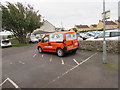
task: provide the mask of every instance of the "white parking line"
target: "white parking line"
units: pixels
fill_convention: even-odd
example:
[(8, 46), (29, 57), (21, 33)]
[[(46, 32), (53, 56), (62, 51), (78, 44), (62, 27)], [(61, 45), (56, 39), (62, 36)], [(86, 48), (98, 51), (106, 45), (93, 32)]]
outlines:
[(45, 54), (42, 54), (42, 59), (44, 55)]
[(76, 68), (82, 64), (87, 61), (95, 55), (98, 53), (96, 53), (92, 55), (91, 56), (84, 60), (80, 63), (74, 67), (61, 74), (61, 75), (51, 81), (46, 85), (44, 86), (47, 86), (52, 83), (61, 78), (65, 75), (71, 71), (72, 71)]
[(75, 60), (77, 59), (73, 59), (76, 64), (79, 65), (79, 63)]
[(0, 85), (0, 88), (7, 80), (6, 78)]
[(50, 59), (50, 62), (52, 62), (52, 56)]
[(3, 81), (4, 82), (0, 84), (0, 88), (6, 81), (8, 81), (16, 88), (20, 88), (14, 81), (9, 78), (7, 78), (7, 79)]
[(19, 63), (24, 64), (26, 64), (24, 62), (20, 61), (19, 62)]
[(19, 88), (19, 87), (14, 81), (9, 78), (7, 78), (13, 85), (15, 88)]
[(34, 54), (33, 57), (34, 58), (37, 54)]
[(64, 64), (64, 62), (62, 58), (61, 59), (63, 66)]

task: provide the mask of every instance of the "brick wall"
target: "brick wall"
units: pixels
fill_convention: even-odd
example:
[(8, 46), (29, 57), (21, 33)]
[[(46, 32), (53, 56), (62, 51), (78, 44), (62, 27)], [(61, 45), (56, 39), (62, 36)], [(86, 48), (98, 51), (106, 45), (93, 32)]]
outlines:
[[(79, 41), (79, 45), (80, 43), (79, 49), (83, 50), (96, 51), (102, 51), (103, 43), (103, 41)], [(107, 41), (107, 52), (114, 53), (120, 53), (120, 49), (119, 51), (120, 47), (120, 40), (119, 42), (117, 41)]]

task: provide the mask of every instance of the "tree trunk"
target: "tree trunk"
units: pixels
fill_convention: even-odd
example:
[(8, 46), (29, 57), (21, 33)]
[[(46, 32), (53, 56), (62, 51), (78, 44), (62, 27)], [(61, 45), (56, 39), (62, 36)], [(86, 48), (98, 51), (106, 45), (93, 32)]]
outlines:
[(28, 41), (25, 35), (19, 35), (16, 39), (20, 42), (18, 43), (24, 44), (28, 44)]

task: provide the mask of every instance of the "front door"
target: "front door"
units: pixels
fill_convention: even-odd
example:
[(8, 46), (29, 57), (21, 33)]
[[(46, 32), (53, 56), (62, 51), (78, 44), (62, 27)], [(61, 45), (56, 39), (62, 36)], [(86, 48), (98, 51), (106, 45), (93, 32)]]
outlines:
[(51, 51), (52, 49), (52, 47), (50, 43), (49, 42), (49, 36), (45, 36), (42, 40), (42, 47), (44, 51)]

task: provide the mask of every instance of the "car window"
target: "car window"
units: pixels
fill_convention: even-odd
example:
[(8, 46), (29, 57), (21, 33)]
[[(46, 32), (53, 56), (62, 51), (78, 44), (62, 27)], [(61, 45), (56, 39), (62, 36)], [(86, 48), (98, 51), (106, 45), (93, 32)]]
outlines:
[(77, 39), (77, 37), (76, 33), (69, 33), (67, 34), (66, 35), (66, 39), (67, 41)]
[(49, 38), (49, 36), (46, 36), (45, 38), (44, 36), (43, 43), (45, 42), (48, 42)]
[(120, 32), (111, 32), (111, 37), (120, 36)]
[(3, 41), (1, 42), (3, 43), (9, 43), (9, 40), (5, 40)]
[[(110, 32), (105, 32), (105, 37), (110, 37)], [(98, 34), (98, 38), (103, 38), (103, 34), (102, 32), (99, 36)]]

